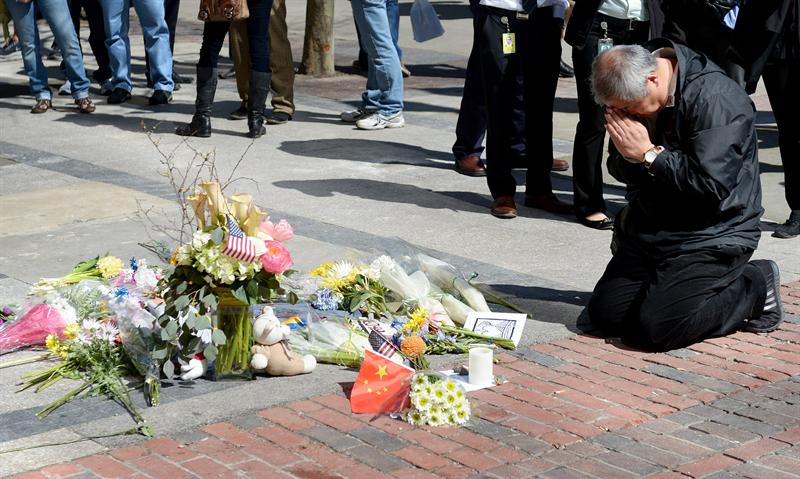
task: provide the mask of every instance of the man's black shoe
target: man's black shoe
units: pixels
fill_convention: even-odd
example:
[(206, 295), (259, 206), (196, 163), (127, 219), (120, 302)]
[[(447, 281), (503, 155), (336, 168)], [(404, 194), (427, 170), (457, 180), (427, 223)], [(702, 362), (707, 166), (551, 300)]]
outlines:
[(247, 103), (246, 101), (242, 101), (239, 107), (228, 115), (228, 120), (243, 120), (247, 118), (248, 114)]
[(754, 260), (749, 263), (757, 268), (763, 276), (766, 284), (766, 297), (762, 313), (757, 317), (749, 320), (744, 327), (745, 331), (757, 333), (766, 333), (776, 330), (783, 319), (783, 308), (780, 295), (780, 273), (777, 264), (771, 260)]
[(773, 237), (785, 239), (792, 238), (800, 235), (800, 211), (796, 210), (790, 214), (789, 219), (784, 224), (777, 226), (772, 235)]
[(131, 99), (131, 93), (125, 89), (119, 88), (115, 88), (108, 97), (107, 103), (112, 104), (120, 104), (125, 102)]
[(267, 124), (272, 125), (277, 125), (284, 124), (291, 120), (292, 116), (285, 112), (279, 112), (281, 111), (275, 112), (273, 112), (265, 117)]
[(171, 103), (173, 98), (171, 92), (163, 90), (156, 90), (153, 94), (149, 99), (149, 105), (161, 105)]
[(564, 78), (570, 78), (574, 77), (575, 73), (573, 67), (568, 64), (561, 59), (559, 70), (559, 77)]
[(172, 79), (175, 84), (191, 84), (194, 80), (193, 78), (189, 76), (185, 76), (180, 74), (174, 70), (173, 69), (172, 75)]

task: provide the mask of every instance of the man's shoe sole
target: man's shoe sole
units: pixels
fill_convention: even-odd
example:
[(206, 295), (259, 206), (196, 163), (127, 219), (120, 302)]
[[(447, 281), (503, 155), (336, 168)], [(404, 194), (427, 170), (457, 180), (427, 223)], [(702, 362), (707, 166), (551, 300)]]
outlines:
[(460, 174), (471, 177), (485, 177), (487, 174), (485, 169), (483, 170), (473, 171), (469, 171), (461, 169), (457, 164), (454, 169)]

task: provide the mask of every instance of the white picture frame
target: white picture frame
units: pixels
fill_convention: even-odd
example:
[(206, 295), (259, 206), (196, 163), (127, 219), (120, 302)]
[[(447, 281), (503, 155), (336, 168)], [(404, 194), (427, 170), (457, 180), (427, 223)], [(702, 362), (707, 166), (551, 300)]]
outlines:
[(498, 337), (512, 340), (515, 346), (519, 345), (527, 317), (525, 313), (473, 312), (468, 314), (464, 327), (465, 329), (492, 337)]

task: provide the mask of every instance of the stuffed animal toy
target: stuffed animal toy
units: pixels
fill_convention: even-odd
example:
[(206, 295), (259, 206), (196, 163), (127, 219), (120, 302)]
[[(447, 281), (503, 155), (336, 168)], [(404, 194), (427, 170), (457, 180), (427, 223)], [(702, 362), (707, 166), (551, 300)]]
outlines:
[(271, 307), (266, 306), (262, 309), (262, 314), (255, 318), (253, 324), (253, 331), (255, 344), (252, 349), (251, 367), (257, 372), (265, 372), (269, 375), (276, 376), (290, 376), (312, 372), (316, 366), (316, 359), (311, 355), (301, 356), (290, 349), (288, 339), (290, 332), (290, 328), (280, 323)]
[(189, 381), (194, 380), (204, 375), (208, 368), (207, 361), (202, 353), (195, 355), (186, 365), (181, 365), (180, 369), (181, 373), (180, 378), (184, 381)]

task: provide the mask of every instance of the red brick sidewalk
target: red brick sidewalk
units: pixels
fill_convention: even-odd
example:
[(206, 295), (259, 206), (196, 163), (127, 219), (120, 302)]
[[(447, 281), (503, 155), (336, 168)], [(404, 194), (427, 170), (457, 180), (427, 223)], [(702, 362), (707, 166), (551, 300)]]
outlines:
[[(738, 333), (667, 353), (647, 353), (624, 349), (595, 337), (579, 336), (533, 347), (519, 357), (503, 354), (495, 370), (510, 382), (470, 395), (479, 414), (463, 429), (412, 427), (396, 419), (350, 414), (348, 400), (342, 395), (328, 395), (278, 406), (192, 431), (193, 440), (181, 441), (167, 437), (15, 476), (19, 478), (90, 477), (170, 478), (193, 477), (403, 478), (446, 477), (638, 478), (729, 477), (777, 478), (800, 477), (800, 401), (800, 318), (790, 316), (780, 329), (768, 335)], [(800, 314), (800, 282), (782, 287), (784, 302), (788, 314)]]

